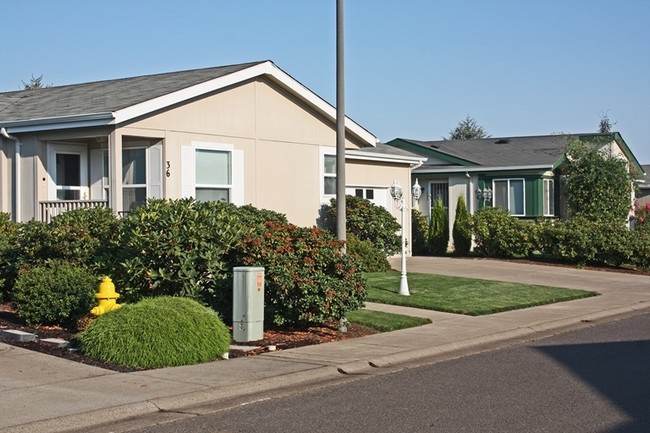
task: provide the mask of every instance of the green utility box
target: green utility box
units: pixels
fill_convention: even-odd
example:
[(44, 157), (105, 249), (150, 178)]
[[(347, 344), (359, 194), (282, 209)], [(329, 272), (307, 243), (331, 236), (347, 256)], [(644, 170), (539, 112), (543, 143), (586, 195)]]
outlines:
[(233, 340), (237, 342), (246, 342), (255, 341), (263, 339), (264, 305), (264, 267), (233, 267)]

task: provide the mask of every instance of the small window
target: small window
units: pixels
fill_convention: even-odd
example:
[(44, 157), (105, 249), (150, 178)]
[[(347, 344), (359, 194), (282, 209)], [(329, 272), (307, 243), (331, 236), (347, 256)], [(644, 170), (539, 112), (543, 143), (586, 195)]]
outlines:
[(336, 155), (324, 155), (324, 165), (323, 169), (324, 177), (324, 195), (336, 195)]
[(501, 180), (493, 180), (493, 206), (501, 208), (508, 211), (515, 216), (525, 216), (524, 179), (505, 179)]
[(543, 184), (543, 212), (544, 216), (555, 216), (555, 187), (553, 179), (544, 179)]
[(146, 202), (147, 195), (146, 174), (146, 148), (125, 148), (122, 152), (123, 211), (131, 211)]

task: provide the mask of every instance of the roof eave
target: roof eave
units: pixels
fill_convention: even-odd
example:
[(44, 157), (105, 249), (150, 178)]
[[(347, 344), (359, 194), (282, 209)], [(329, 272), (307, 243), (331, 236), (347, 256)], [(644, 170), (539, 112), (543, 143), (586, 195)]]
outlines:
[(346, 149), (345, 153), (347, 159), (358, 160), (362, 160), (380, 162), (401, 163), (413, 166), (419, 166), (426, 161), (426, 158), (416, 157), (417, 156), (395, 155), (389, 155), (381, 153), (375, 153), (366, 151), (362, 151), (354, 149)]
[(35, 132), (47, 130), (55, 130), (87, 127), (106, 126), (114, 123), (114, 113), (109, 112), (105, 113), (94, 113), (70, 116), (12, 121), (0, 121), (0, 126), (6, 128), (9, 133), (20, 133)]
[[(326, 115), (334, 120), (336, 119), (336, 109), (331, 105), (283, 71), (270, 61), (266, 61), (241, 70), (177, 91), (115, 111), (115, 123), (120, 124), (191, 99), (213, 92), (265, 75), (271, 77), (277, 82)], [(355, 135), (364, 142), (371, 146), (376, 146), (378, 138), (346, 116), (345, 121), (346, 129)]]
[(437, 174), (450, 173), (481, 172), (504, 171), (540, 170), (548, 170), (552, 171), (554, 169), (553, 165), (543, 164), (545, 165), (533, 165), (511, 166), (496, 166), (492, 167), (478, 166), (462, 166), (450, 168), (451, 167), (441, 168), (437, 168), (421, 167), (417, 169), (417, 174)]

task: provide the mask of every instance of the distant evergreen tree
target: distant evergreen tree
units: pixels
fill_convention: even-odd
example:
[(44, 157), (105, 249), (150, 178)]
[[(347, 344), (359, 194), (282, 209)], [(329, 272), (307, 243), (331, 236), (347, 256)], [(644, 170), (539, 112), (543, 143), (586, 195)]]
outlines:
[(24, 80), (22, 83), (25, 91), (26, 90), (38, 89), (46, 87), (51, 87), (51, 83), (50, 85), (44, 85), (43, 82), (43, 75), (37, 76), (39, 77), (34, 77), (34, 75), (32, 75), (30, 80), (27, 84)]
[(459, 122), (457, 126), (449, 132), (449, 137), (445, 139), (454, 140), (460, 140), (477, 139), (488, 138), (490, 137), (484, 129), (484, 128), (477, 123), (476, 120), (467, 115), (465, 119)]

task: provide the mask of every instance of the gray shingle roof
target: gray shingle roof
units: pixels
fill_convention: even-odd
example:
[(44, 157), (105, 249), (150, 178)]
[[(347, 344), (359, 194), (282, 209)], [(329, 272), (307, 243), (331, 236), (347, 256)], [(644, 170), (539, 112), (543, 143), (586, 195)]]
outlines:
[[(567, 144), (578, 137), (592, 136), (598, 134), (576, 134), (574, 135), (556, 135), (494, 138), (467, 140), (454, 140), (422, 141), (407, 139), (400, 140), (428, 149), (443, 153), (468, 162), (468, 165), (477, 165), (485, 167), (509, 167), (538, 166), (542, 165), (551, 166), (563, 156)], [(435, 163), (425, 163), (423, 167), (433, 167)]]
[(650, 189), (650, 165), (641, 165), (642, 169), (644, 170), (645, 174), (643, 177), (644, 183), (640, 184), (639, 187), (643, 189)]
[(0, 93), (0, 122), (6, 122), (112, 112), (217, 78), (245, 69), (263, 62), (253, 62), (241, 64), (167, 73), (54, 87)]

